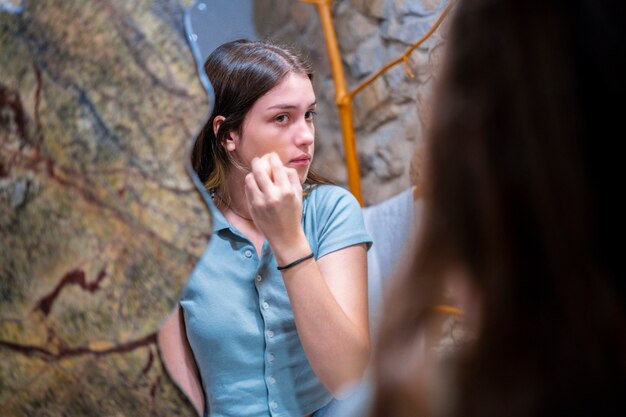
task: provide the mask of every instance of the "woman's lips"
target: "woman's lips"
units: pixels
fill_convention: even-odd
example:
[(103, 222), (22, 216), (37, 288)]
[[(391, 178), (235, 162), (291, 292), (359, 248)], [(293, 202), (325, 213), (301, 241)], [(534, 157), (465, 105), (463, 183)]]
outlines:
[(304, 166), (309, 165), (311, 161), (311, 157), (308, 155), (303, 155), (293, 159), (290, 161), (290, 165), (300, 166)]

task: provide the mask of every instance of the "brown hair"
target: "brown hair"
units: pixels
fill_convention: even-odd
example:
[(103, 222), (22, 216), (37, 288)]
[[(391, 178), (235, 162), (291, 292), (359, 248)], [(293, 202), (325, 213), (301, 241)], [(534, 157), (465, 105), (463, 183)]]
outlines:
[[(432, 130), (427, 138), (424, 211), (415, 257), (392, 291), (381, 327), (375, 361), (375, 393), (371, 416), (411, 417), (421, 411), (433, 415), (479, 417), (569, 415), (616, 415), (626, 393), (626, 294), (618, 247), (624, 236), (618, 227), (624, 214), (623, 204), (611, 197), (623, 186), (618, 182), (623, 156), (613, 132), (623, 131), (623, 107), (610, 104), (624, 101), (626, 90), (624, 3), (618, 1), (578, 0), (459, 0), (447, 40), (447, 54), (434, 105)], [(445, 388), (449, 402), (444, 410), (424, 403), (418, 366), (408, 353), (416, 335), (425, 327), (432, 306), (443, 301), (442, 277), (460, 265), (479, 295), (480, 321), (473, 341), (458, 352)], [(393, 374), (400, 366), (409, 370), (405, 379)]]
[[(192, 155), (192, 164), (200, 179), (207, 189), (225, 187), (226, 183), (225, 179), (231, 167), (236, 164), (222, 145), (229, 132), (235, 131), (240, 133), (245, 116), (258, 99), (277, 85), (290, 73), (303, 74), (312, 80), (313, 74), (310, 64), (301, 56), (286, 48), (269, 43), (241, 39), (223, 44), (210, 54), (203, 67), (213, 88), (215, 101), (212, 113), (196, 139)], [(305, 183), (309, 184), (330, 182), (310, 170)], [(215, 136), (213, 129), (213, 121), (219, 115), (226, 117)], [(228, 197), (228, 191), (223, 189), (224, 196)]]

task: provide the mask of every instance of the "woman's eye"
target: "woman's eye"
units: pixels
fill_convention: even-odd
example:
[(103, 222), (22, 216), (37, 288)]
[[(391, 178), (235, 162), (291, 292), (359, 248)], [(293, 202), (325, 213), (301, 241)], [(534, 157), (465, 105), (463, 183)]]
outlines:
[(282, 114), (277, 116), (273, 119), (277, 122), (282, 123), (283, 123), (287, 121), (288, 120), (288, 116), (286, 114)]
[(312, 121), (316, 118), (314, 117), (318, 114), (314, 111), (309, 111), (305, 113), (305, 119), (309, 121)]

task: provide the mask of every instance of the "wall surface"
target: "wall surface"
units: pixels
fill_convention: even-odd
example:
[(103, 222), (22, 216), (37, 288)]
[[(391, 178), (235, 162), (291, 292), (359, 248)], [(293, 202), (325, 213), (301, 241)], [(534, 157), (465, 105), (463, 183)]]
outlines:
[[(421, 145), (428, 123), (429, 102), (435, 77), (440, 61), (447, 20), (426, 42), (411, 54), (408, 64), (413, 77), (402, 64), (394, 67), (356, 96), (354, 104), (354, 120), (357, 148), (359, 156), (364, 203), (368, 205), (379, 202), (397, 194), (415, 183), (417, 175), (411, 172), (411, 162)], [(332, 12), (348, 88), (353, 89), (387, 63), (399, 57), (433, 26), (447, 2), (443, 0), (332, 0)], [(335, 103), (335, 92), (316, 5), (290, 0), (256, 0), (256, 29), (262, 37), (297, 45), (309, 55), (316, 69), (315, 88), (318, 96), (317, 143), (315, 166), (324, 174), (342, 184), (347, 183), (340, 126)]]
[(194, 63), (183, 33), (183, 12), (189, 1), (169, 0), (104, 1), (88, 0), (72, 1), (51, 0), (22, 2), (26, 9), (11, 14), (6, 1), (0, 14), (0, 358), (0, 415), (5, 416), (193, 416), (194, 412), (165, 374), (155, 345), (155, 332), (175, 304), (181, 288), (208, 239), (210, 224), (206, 208), (183, 168), (183, 153), (206, 115), (207, 97), (197, 78)]

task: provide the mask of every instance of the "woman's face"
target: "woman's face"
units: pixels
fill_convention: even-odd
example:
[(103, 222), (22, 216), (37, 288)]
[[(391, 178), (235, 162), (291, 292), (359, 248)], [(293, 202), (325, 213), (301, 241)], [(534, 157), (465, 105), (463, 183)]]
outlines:
[(311, 82), (307, 76), (301, 74), (289, 73), (280, 83), (256, 101), (245, 117), (240, 134), (232, 132), (226, 144), (227, 150), (236, 152), (240, 160), (249, 167), (252, 159), (273, 152), (277, 153), (284, 165), (296, 169), (302, 183), (306, 179), (314, 151), (314, 121), (316, 101)]

